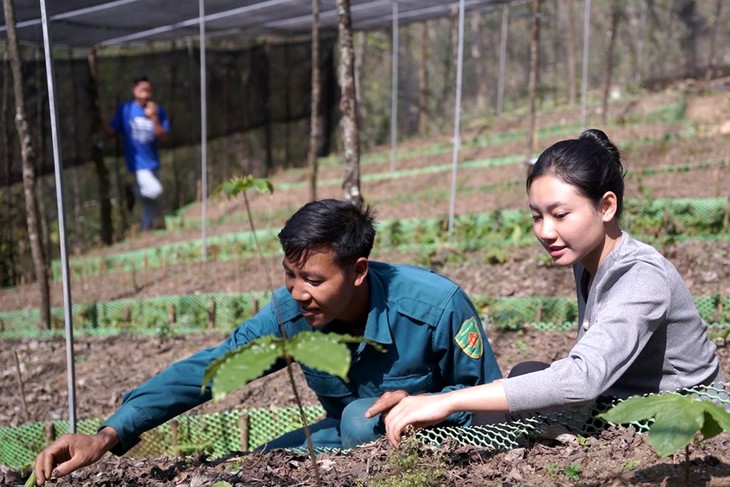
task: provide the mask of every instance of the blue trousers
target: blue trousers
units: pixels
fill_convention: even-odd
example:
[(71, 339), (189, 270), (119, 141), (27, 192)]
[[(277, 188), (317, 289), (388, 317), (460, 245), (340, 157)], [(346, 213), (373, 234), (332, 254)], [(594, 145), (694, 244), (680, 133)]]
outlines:
[[(364, 416), (367, 409), (378, 399), (376, 398), (357, 399), (344, 408), (341, 419), (326, 418), (310, 426), (310, 432), (314, 448), (350, 449), (375, 440), (385, 434), (385, 427), (379, 415), (369, 419)], [(259, 447), (256, 451), (268, 451), (279, 448), (294, 449), (307, 448), (305, 430), (301, 428), (285, 434)]]

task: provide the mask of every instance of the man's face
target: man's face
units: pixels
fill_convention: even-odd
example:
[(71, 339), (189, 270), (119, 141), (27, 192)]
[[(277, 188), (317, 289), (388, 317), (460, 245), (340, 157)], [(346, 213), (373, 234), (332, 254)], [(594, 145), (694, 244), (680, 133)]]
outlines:
[(316, 328), (324, 327), (336, 319), (348, 322), (355, 322), (362, 317), (352, 316), (353, 310), (361, 309), (360, 303), (354, 302), (360, 299), (358, 291), (364, 280), (367, 272), (367, 260), (363, 259), (349, 269), (344, 269), (336, 264), (332, 251), (328, 250), (313, 253), (297, 266), (284, 257), (282, 262), (285, 276), (285, 286), (297, 302), (304, 317), (310, 325)]
[(153, 91), (151, 83), (147, 81), (141, 81), (133, 86), (132, 92), (135, 100), (140, 106), (146, 106), (148, 102), (152, 99)]

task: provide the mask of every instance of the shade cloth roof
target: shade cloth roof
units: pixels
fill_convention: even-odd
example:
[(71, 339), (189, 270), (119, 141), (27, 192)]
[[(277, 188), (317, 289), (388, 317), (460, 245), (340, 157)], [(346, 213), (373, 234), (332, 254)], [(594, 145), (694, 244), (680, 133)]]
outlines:
[[(47, 0), (46, 4), (51, 40), (54, 46), (79, 47), (145, 42), (197, 36), (199, 32), (199, 1), (192, 0)], [(242, 35), (283, 35), (308, 34), (311, 30), (311, 0), (205, 0), (205, 22), (206, 36), (237, 34)], [(353, 30), (363, 30), (391, 26), (393, 19), (393, 0), (350, 0)], [(402, 23), (446, 16), (459, 7), (459, 1), (429, 0), (398, 0), (398, 19)], [(39, 0), (14, 0), (18, 39), (20, 43), (43, 44)], [(322, 29), (337, 29), (336, 0), (320, 0), (320, 21)], [(465, 0), (465, 10), (485, 9), (509, 3), (511, 0)], [(0, 38), (6, 38), (4, 13), (0, 8)]]

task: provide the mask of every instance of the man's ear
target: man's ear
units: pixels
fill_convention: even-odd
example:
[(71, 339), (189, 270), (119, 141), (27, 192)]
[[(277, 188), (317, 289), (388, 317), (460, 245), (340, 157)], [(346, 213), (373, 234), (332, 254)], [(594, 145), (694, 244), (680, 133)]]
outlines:
[(600, 210), (602, 214), (602, 218), (605, 223), (609, 222), (614, 219), (618, 208), (618, 200), (616, 194), (611, 191), (607, 191), (603, 196), (600, 203)]
[(353, 283), (357, 286), (361, 285), (367, 277), (369, 267), (367, 258), (363, 257), (358, 258), (353, 267), (354, 273), (354, 279)]

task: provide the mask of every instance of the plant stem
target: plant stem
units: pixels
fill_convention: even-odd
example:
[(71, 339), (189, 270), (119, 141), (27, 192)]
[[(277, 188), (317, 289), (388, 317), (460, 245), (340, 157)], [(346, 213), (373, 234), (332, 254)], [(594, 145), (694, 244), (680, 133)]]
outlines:
[[(316, 485), (321, 487), (322, 485), (318, 469), (317, 459), (312, 440), (308, 422), (306, 416), (296, 385), (292, 368), (292, 362), (291, 358), (287, 353), (286, 358), (286, 368), (300, 415), (307, 443), (307, 447), (312, 464)], [(246, 211), (255, 245), (263, 266), (267, 279), (271, 293), (272, 304), (277, 314), (277, 320), (282, 337), (286, 342), (288, 337), (281, 318), (279, 308), (275, 296), (275, 291), (271, 277), (268, 271), (262, 250), (257, 237), (247, 196), (245, 190), (243, 194)]]

